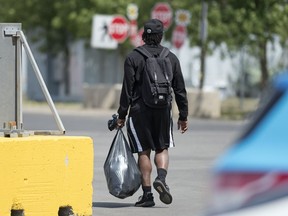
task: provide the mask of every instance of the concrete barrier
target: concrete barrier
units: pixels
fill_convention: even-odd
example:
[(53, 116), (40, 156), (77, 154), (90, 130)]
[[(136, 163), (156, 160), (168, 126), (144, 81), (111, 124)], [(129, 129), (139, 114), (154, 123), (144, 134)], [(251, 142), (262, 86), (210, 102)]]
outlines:
[[(219, 118), (221, 114), (221, 103), (220, 96), (219, 92), (215, 90), (211, 91), (211, 90), (207, 91), (203, 90), (202, 92), (197, 89), (187, 88), (187, 93), (189, 108), (189, 113), (188, 111), (189, 116), (193, 117), (208, 118)], [(173, 113), (174, 115), (178, 115), (178, 111), (175, 100), (174, 99), (173, 108)]]
[(57, 215), (61, 216), (74, 214), (81, 216), (92, 216), (92, 200), (93, 188), (92, 184), (93, 178), (93, 142), (91, 138), (87, 137), (51, 136), (29, 136), (31, 137), (13, 138), (6, 138), (0, 137), (0, 168), (1, 172), (0, 185), (0, 216), (7, 216), (21, 215), (30, 216), (48, 216)]
[(111, 85), (105, 84), (92, 85), (84, 84), (83, 89), (84, 95), (83, 104), (85, 108), (97, 108), (110, 109), (116, 107), (116, 103), (117, 105), (119, 104), (119, 100), (118, 100), (120, 96), (121, 86), (120, 84)]
[[(189, 117), (214, 118), (219, 118), (221, 114), (221, 103), (219, 91), (215, 90), (206, 91), (204, 89), (201, 93), (198, 89), (191, 88), (187, 88), (187, 93), (189, 105)], [(100, 84), (98, 85), (84, 85), (84, 95), (83, 106), (86, 108), (97, 108), (114, 109), (118, 109), (121, 90), (121, 84), (111, 85)], [(178, 115), (178, 112), (176, 104), (174, 99), (173, 106), (173, 115)]]

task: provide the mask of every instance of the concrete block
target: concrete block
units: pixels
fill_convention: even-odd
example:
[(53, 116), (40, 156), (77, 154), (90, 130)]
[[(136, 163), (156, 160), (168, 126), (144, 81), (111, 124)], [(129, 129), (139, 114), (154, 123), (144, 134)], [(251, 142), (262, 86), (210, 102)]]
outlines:
[(58, 215), (58, 211), (71, 207), (75, 215), (84, 216), (92, 216), (92, 200), (93, 188), (92, 184), (93, 176), (93, 143), (92, 139), (88, 137), (50, 136), (28, 136), (30, 137), (12, 138), (8, 138), (0, 137), (0, 168), (1, 172), (0, 185), (0, 216), (10, 216), (11, 210), (15, 211), (19, 211), (23, 210), (25, 216), (45, 216)]
[(112, 107), (110, 108), (117, 109), (119, 108), (120, 101), (120, 97), (122, 88), (122, 85), (120, 84), (118, 84), (114, 86), (115, 95), (115, 99)]
[(113, 109), (119, 105), (119, 102), (121, 90), (122, 85), (118, 84), (112, 85), (105, 84), (91, 85), (87, 85), (87, 84), (83, 86), (84, 97), (83, 104), (84, 108), (92, 108)]
[[(187, 88), (188, 108), (188, 115), (191, 117), (212, 118), (219, 118), (221, 114), (221, 103), (220, 96), (219, 92), (215, 90), (211, 91), (205, 91), (203, 90), (202, 92), (197, 89), (189, 88)], [(173, 104), (173, 115), (178, 117), (179, 112), (176, 103), (174, 99)]]

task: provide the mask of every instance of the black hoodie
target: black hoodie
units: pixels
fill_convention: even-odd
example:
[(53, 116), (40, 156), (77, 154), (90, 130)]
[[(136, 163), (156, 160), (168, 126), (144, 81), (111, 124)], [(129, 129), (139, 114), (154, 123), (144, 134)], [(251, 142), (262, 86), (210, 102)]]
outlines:
[[(124, 67), (124, 75), (122, 89), (120, 99), (120, 105), (118, 111), (119, 119), (125, 119), (128, 112), (130, 106), (133, 102), (141, 97), (138, 86), (140, 85), (142, 78), (142, 74), (145, 64), (145, 60), (144, 56), (134, 49), (133, 51), (129, 53), (125, 60)], [(172, 67), (173, 75), (172, 86), (175, 97), (176, 102), (179, 112), (179, 120), (183, 121), (187, 120), (188, 112), (188, 106), (187, 95), (185, 87), (185, 84), (182, 73), (180, 63), (176, 55), (170, 52), (168, 56), (170, 60)], [(145, 45), (144, 46), (149, 52), (155, 56), (159, 56), (163, 48), (161, 45)]]

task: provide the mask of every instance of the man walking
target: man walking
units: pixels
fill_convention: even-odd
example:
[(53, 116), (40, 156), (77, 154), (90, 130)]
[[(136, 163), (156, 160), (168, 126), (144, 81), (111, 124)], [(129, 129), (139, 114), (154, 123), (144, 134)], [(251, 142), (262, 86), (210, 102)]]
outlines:
[[(169, 205), (172, 201), (172, 196), (166, 182), (166, 178), (169, 162), (168, 148), (174, 147), (171, 107), (172, 96), (169, 88), (173, 89), (177, 106), (179, 111), (178, 123), (178, 128), (183, 134), (188, 128), (187, 120), (188, 108), (187, 95), (179, 61), (177, 57), (166, 48), (160, 45), (163, 35), (163, 23), (156, 19), (152, 19), (145, 23), (142, 38), (145, 43), (141, 48), (137, 48), (127, 55), (124, 65), (124, 76), (118, 112), (117, 126), (122, 128), (125, 124), (126, 117), (128, 113), (127, 124), (127, 131), (129, 140), (133, 153), (138, 153), (138, 162), (139, 168), (142, 174), (142, 186), (143, 194), (135, 204), (138, 207), (151, 207), (155, 205), (152, 189), (151, 176), (152, 170), (151, 151), (155, 151), (154, 162), (157, 169), (157, 176), (153, 183), (154, 189), (159, 193), (161, 202)], [(168, 86), (161, 90), (161, 85), (156, 81), (150, 89), (157, 89), (152, 94), (157, 96), (153, 107), (148, 104), (146, 99), (151, 92), (142, 89), (148, 83), (144, 80), (147, 79), (147, 62), (150, 57), (158, 62), (165, 62), (159, 64), (161, 68), (165, 63), (169, 68), (161, 73)], [(156, 80), (157, 74), (154, 75)], [(163, 95), (159, 94), (164, 91)], [(156, 106), (161, 105), (161, 107)]]

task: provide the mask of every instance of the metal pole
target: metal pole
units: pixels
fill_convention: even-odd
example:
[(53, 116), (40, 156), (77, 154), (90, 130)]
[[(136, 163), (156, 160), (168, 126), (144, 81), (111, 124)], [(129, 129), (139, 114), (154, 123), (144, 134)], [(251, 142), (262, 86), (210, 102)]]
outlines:
[(201, 23), (200, 38), (203, 45), (206, 41), (207, 37), (207, 17), (208, 9), (208, 5), (205, 0), (202, 0), (202, 8), (201, 19)]
[(21, 43), (19, 39), (19, 37), (15, 37), (16, 41), (16, 80), (17, 84), (16, 89), (16, 115), (17, 129), (23, 129), (23, 122), (22, 103), (22, 62), (22, 48)]
[(244, 45), (241, 49), (240, 56), (240, 109), (242, 112), (244, 107), (245, 87), (245, 67), (244, 65), (245, 61), (244, 63), (245, 53), (245, 48)]
[(25, 36), (22, 31), (17, 31), (17, 34), (19, 34), (24, 47), (28, 57), (31, 63), (37, 78), (41, 88), (43, 92), (51, 111), (52, 112), (59, 129), (61, 131), (64, 133), (65, 133), (65, 129), (59, 116), (52, 99), (47, 88), (43, 79), (40, 71), (34, 58), (30, 48), (25, 37)]
[(200, 37), (201, 41), (201, 45), (200, 64), (200, 72), (201, 72), (200, 76), (200, 80), (199, 87), (201, 91), (204, 85), (206, 72), (206, 48), (207, 30), (207, 21), (208, 5), (205, 0), (202, 0), (202, 7), (201, 22)]

